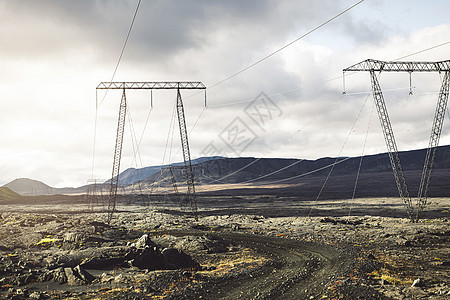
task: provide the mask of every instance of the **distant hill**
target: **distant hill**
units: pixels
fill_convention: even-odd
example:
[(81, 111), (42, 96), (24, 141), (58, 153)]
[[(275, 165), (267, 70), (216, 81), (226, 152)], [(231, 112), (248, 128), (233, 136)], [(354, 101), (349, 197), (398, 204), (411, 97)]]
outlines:
[(12, 200), (19, 198), (20, 198), (20, 195), (16, 193), (10, 189), (6, 187), (0, 187), (0, 202)]
[(23, 196), (47, 195), (53, 194), (53, 188), (40, 181), (30, 179), (26, 178), (20, 178), (14, 180), (6, 184), (2, 187), (6, 187), (15, 192)]
[[(119, 174), (119, 182), (120, 186), (127, 186), (141, 181), (157, 173), (162, 169), (166, 168), (169, 166), (176, 166), (183, 165), (185, 162), (180, 162), (178, 163), (174, 163), (167, 165), (151, 166), (137, 169), (135, 168), (129, 168)], [(192, 165), (199, 164), (211, 160), (220, 159), (224, 158), (219, 156), (212, 157), (203, 157), (191, 160)], [(109, 183), (109, 180), (104, 183)]]
[(75, 188), (54, 188), (40, 181), (30, 179), (26, 178), (20, 178), (12, 181), (2, 186), (8, 188), (21, 196), (40, 196), (44, 195), (67, 194), (78, 194), (85, 193), (86, 189), (86, 186)]

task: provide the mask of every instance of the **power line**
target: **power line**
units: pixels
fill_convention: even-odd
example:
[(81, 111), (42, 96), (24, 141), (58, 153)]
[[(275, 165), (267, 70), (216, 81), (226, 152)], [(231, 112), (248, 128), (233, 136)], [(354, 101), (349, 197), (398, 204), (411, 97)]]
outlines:
[[(332, 163), (314, 170), (306, 172), (301, 174), (295, 175), (291, 177), (279, 179), (268, 182), (263, 182), (267, 185), (268, 185), (281, 182), (299, 178), (302, 177), (313, 174), (333, 166), (344, 162), (350, 159), (352, 159), (352, 157), (348, 157), (346, 158), (341, 159), (343, 160), (336, 161), (336, 160)], [(211, 181), (218, 181), (222, 179), (217, 180), (212, 178), (205, 175), (201, 176), (208, 179)], [(246, 182), (240, 182), (238, 183), (233, 183), (236, 184), (242, 184)], [(257, 160), (262, 159), (261, 157)], [(227, 183), (225, 182), (220, 182), (223, 183)], [(247, 167), (246, 165), (244, 168)], [(338, 157), (337, 160), (339, 159)], [(238, 172), (233, 172), (236, 173)]]
[(331, 18), (317, 26), (301, 36), (285, 45), (269, 54), (253, 63), (239, 71), (214, 84), (210, 86), (208, 86), (208, 89), (210, 89), (234, 77), (235, 77), (251, 68), (271, 57), (288, 47), (300, 40), (302, 39), (326, 25), (347, 12), (355, 7), (364, 1), (365, 0), (360, 0), (360, 1), (354, 4), (348, 8)]
[[(450, 43), (450, 41), (448, 42), (442, 43), (410, 54), (396, 59), (397, 60), (411, 56), (437, 48), (445, 45)], [(215, 107), (231, 105), (254, 101), (254, 98), (249, 100), (245, 100), (224, 104), (213, 105), (208, 107)], [(312, 85), (308, 87), (312, 87), (314, 86), (323, 84), (332, 81), (343, 78), (343, 76), (339, 76), (337, 77), (331, 78)], [(302, 87), (304, 88), (292, 89), (274, 94), (270, 95), (271, 96), (280, 95), (286, 93), (307, 88), (307, 87)], [(274, 183), (304, 176), (302, 173), (300, 176), (295, 176), (291, 178), (281, 179), (281, 180), (270, 182)], [(345, 96), (364, 94), (369, 94), (372, 92), (358, 92), (356, 93), (349, 93)], [(214, 182), (221, 182), (224, 178), (217, 179), (213, 179), (203, 175), (203, 177), (207, 178)], [(394, 89), (390, 89), (391, 91), (407, 89), (405, 88), (398, 88)], [(249, 162), (249, 165), (243, 167), (243, 169), (257, 161)], [(448, 116), (450, 119), (450, 114), (448, 110), (447, 111)], [(235, 174), (241, 170), (238, 170), (232, 173)], [(349, 74), (350, 76), (356, 72)], [(342, 99), (342, 95), (339, 100)], [(192, 132), (194, 128), (192, 128), (191, 131)], [(196, 124), (198, 122), (198, 118), (197, 120)], [(228, 177), (228, 175), (224, 177)], [(367, 97), (366, 100), (367, 102)], [(348, 136), (347, 139), (348, 141)]]
[(135, 21), (136, 16), (140, 6), (141, 0), (138, 0), (138, 3), (135, 10), (127, 35), (124, 43), (118, 60), (112, 76), (110, 81), (112, 82), (114, 78), (118, 68), (123, 55), (129, 38), (131, 32)]
[[(138, 12), (140, 6), (141, 0), (138, 0), (138, 4), (137, 5), (127, 34), (121, 51), (117, 62), (113, 73), (110, 81), (112, 82), (114, 79), (120, 63), (124, 53), (129, 38), (135, 21), (136, 16)], [(108, 90), (107, 89), (99, 105), (101, 105), (105, 99), (108, 92)]]
[[(368, 136), (372, 118), (373, 113), (375, 104), (372, 104), (371, 112), (370, 113), (369, 120), (368, 124), (364, 141), (363, 148), (359, 164), (357, 174), (355, 181), (355, 183), (352, 194), (352, 200), (354, 200), (358, 183), (360, 175), (362, 164), (363, 158), (365, 154), (365, 150), (367, 142), (367, 138)], [(349, 215), (350, 215), (351, 208), (350, 206)]]
[(203, 176), (208, 178), (211, 179), (212, 182), (220, 182), (224, 179), (233, 175), (245, 169), (251, 165), (262, 159), (263, 158), (255, 158), (255, 160), (254, 160), (243, 167), (229, 174), (222, 177), (223, 178), (216, 179), (212, 179), (208, 177), (203, 175)]
[[(95, 159), (96, 145), (97, 127), (98, 109), (99, 105), (101, 105), (105, 99), (108, 92), (108, 89), (103, 96), (103, 97), (99, 104), (98, 102), (97, 91), (96, 89), (96, 110), (95, 115), (94, 136), (93, 154), (92, 163), (92, 175), (91, 173), (92, 178), (94, 177)], [(138, 0), (138, 3), (135, 11), (133, 17), (131, 24), (129, 29), (123, 46), (118, 60), (111, 78), (112, 82), (114, 78), (126, 47), (131, 31), (133, 27), (136, 16), (140, 6), (141, 0)]]
[(393, 61), (401, 60), (402, 59), (418, 54), (434, 49), (445, 45), (448, 44), (450, 44), (450, 41), (446, 41), (448, 42), (441, 43), (441, 44), (430, 47), (407, 55), (399, 58), (394, 59)]
[[(341, 154), (349, 138), (352, 133), (354, 128), (360, 117), (365, 106), (370, 95), (368, 95), (365, 100), (348, 134), (343, 144), (335, 161), (323, 183), (315, 200), (316, 201), (318, 201), (328, 181)], [(313, 205), (309, 211), (308, 216), (309, 218), (314, 207), (313, 208)]]
[[(280, 95), (309, 88), (324, 84), (325, 83), (343, 78), (343, 75), (339, 76), (333, 77), (317, 83), (312, 84), (308, 86), (299, 88), (295, 88), (284, 91), (278, 92), (267, 96), (271, 97)], [(450, 41), (448, 41), (443, 43), (429, 47), (407, 55), (391, 60), (396, 61), (412, 56), (441, 47), (450, 44)], [(231, 105), (245, 103), (253, 101), (255, 99), (249, 99), (227, 103), (222, 104), (208, 105), (208, 108), (211, 108)], [(345, 75), (348, 76), (355, 74), (357, 72), (353, 72)], [(355, 95), (359, 93), (347, 93), (347, 95)], [(371, 91), (366, 92), (359, 92), (362, 94), (371, 93)], [(398, 88), (399, 90), (404, 88)], [(392, 90), (397, 90), (395, 89), (389, 89)], [(218, 84), (212, 85), (214, 86)]]
[(305, 159), (299, 159), (299, 160), (282, 168), (256, 178), (245, 181), (242, 183), (248, 183), (253, 182), (272, 175), (280, 172), (286, 169), (302, 162)]

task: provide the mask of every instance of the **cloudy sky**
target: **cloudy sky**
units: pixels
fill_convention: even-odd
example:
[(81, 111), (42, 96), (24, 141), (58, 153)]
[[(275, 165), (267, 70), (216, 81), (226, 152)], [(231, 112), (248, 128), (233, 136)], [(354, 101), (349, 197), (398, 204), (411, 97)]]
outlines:
[[(366, 0), (331, 22), (247, 70), (249, 66), (293, 41), (358, 2), (354, 0), (248, 0), (244, 1), (192, 0), (142, 0), (114, 81), (202, 81), (207, 87), (207, 108), (204, 107), (204, 94), (182, 90), (193, 158), (214, 155), (235, 156), (317, 158), (325, 156), (352, 156), (385, 152), (386, 148), (370, 92), (370, 79), (367, 73), (348, 74), (345, 78), (346, 95), (342, 96), (343, 86), (342, 69), (369, 58), (384, 60), (437, 61), (450, 59), (450, 3), (445, 0)], [(137, 5), (138, 0), (0, 0), (0, 99), (1, 111), (0, 186), (20, 177), (36, 178), (54, 187), (82, 186), (91, 178), (109, 178), (111, 171), (118, 111), (121, 95), (119, 91), (95, 91), (99, 82), (111, 80)], [(172, 118), (177, 91), (153, 91), (153, 109), (149, 91), (127, 91), (128, 109), (121, 170), (182, 160), (177, 123)], [(380, 78), (399, 150), (426, 148), (442, 74), (412, 74), (413, 95), (409, 96), (409, 75), (401, 73), (382, 73)], [(440, 145), (450, 145), (450, 116), (446, 116)]]

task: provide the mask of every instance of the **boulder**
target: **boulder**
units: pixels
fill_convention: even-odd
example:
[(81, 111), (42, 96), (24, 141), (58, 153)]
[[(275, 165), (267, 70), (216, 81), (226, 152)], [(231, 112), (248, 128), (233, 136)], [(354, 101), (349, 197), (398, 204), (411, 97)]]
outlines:
[(79, 278), (80, 278), (86, 283), (90, 283), (96, 279), (95, 277), (88, 272), (82, 267), (79, 265), (75, 267), (74, 270), (77, 274)]
[(180, 250), (172, 248), (165, 248), (162, 252), (162, 254), (165, 258), (169, 267), (174, 269), (191, 268), (196, 269), (200, 268), (200, 267), (199, 263), (192, 259), (192, 257)]
[(81, 242), (84, 240), (86, 235), (82, 233), (76, 232), (68, 232), (64, 234), (63, 239), (64, 242), (80, 243)]
[(63, 269), (67, 278), (67, 284), (72, 286), (77, 285), (83, 285), (84, 283), (84, 281), (80, 278), (77, 275), (72, 268), (68, 267)]
[(56, 269), (48, 271), (44, 276), (44, 280), (42, 281), (50, 281), (60, 283), (66, 283), (67, 281), (67, 277), (65, 273), (64, 268), (61, 267)]
[(154, 239), (157, 243), (165, 248), (174, 248), (179, 249), (189, 254), (191, 253), (195, 253), (202, 250), (208, 253), (223, 253), (229, 251), (230, 243), (219, 237), (209, 234), (201, 236), (185, 236), (181, 237), (169, 236), (165, 236)]
[(130, 245), (133, 246), (138, 249), (153, 248), (157, 247), (157, 245), (151, 240), (147, 234), (143, 234), (134, 244)]
[(140, 269), (157, 270), (167, 269), (168, 265), (166, 259), (156, 247), (151, 248), (139, 249), (133, 249), (128, 253), (126, 257), (132, 259), (128, 261), (131, 266), (136, 267)]

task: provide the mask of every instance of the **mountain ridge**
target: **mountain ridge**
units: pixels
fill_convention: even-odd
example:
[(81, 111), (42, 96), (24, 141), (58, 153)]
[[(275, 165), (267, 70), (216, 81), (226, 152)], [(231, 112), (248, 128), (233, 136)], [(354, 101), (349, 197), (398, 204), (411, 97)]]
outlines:
[[(388, 154), (382, 153), (362, 156), (333, 158), (334, 157), (325, 157), (313, 160), (289, 158), (265, 158), (243, 157), (236, 158), (216, 157), (204, 157), (193, 160), (195, 183), (206, 185), (213, 184), (251, 183), (256, 185), (267, 184), (273, 182), (291, 184), (297, 184), (300, 178), (328, 177), (331, 167), (333, 180), (354, 176), (358, 170), (362, 157), (362, 162), (360, 171), (363, 177), (383, 176), (383, 180), (390, 186), (395, 186)], [(146, 186), (157, 184), (161, 186), (169, 186), (173, 184), (172, 173), (176, 183), (182, 185), (186, 182), (182, 168), (174, 168), (171, 173), (168, 168), (172, 165), (183, 165), (183, 161), (169, 165), (151, 166), (139, 169), (130, 168), (120, 173), (120, 186), (131, 186), (139, 184)], [(25, 178), (18, 178), (4, 186), (22, 196), (63, 194), (78, 194), (85, 193), (88, 185), (75, 188), (53, 188), (39, 181)], [(399, 152), (403, 167), (408, 181), (418, 181), (423, 167), (423, 163), (427, 149), (419, 149)], [(446, 180), (450, 175), (450, 146), (439, 146), (437, 153), (434, 168), (439, 175), (437, 180)], [(106, 186), (109, 181), (104, 182)]]

